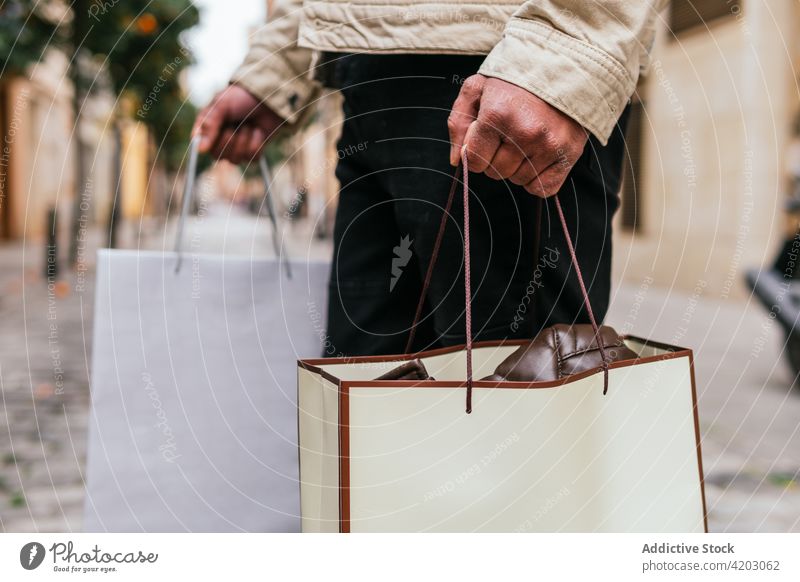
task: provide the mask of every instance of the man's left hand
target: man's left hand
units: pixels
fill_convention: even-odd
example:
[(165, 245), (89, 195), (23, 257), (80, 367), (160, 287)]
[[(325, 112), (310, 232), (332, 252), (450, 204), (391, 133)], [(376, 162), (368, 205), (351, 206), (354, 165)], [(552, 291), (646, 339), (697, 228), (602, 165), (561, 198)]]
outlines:
[(499, 79), (474, 74), (466, 80), (453, 106), (448, 122), (451, 145), (451, 164), (457, 165), (462, 147), (466, 144), (469, 169), (474, 172), (482, 172), (494, 179), (506, 179), (525, 188), (529, 193), (543, 197), (555, 195), (566, 179), (571, 169), (582, 153), (588, 138), (586, 130), (574, 120), (527, 90)]

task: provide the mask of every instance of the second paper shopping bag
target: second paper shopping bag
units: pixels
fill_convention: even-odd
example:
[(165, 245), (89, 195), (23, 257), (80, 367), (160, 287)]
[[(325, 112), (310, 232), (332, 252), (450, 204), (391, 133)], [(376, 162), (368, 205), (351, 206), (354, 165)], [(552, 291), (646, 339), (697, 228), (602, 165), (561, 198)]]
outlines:
[[(324, 338), (324, 310), (329, 269), (328, 262), (288, 261), (281, 248), (276, 215), (266, 190), (265, 195), (271, 218), (275, 258), (262, 258), (182, 252), (180, 235), (175, 252), (104, 250), (98, 254), (95, 292), (92, 379), (84, 526), (85, 531), (210, 532), (268, 531), (283, 532), (300, 530), (296, 410), (294, 382), (296, 357), (320, 355)], [(193, 141), (180, 225), (186, 224), (197, 157), (197, 142)], [(265, 187), (272, 183), (262, 159)]]

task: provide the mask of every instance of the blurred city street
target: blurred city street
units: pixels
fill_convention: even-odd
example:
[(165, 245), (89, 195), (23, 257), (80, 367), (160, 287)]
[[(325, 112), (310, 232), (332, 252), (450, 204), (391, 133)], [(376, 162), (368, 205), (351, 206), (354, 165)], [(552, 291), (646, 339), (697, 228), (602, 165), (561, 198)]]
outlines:
[(691, 348), (694, 354), (709, 527), (711, 532), (777, 532), (800, 531), (800, 390), (791, 387), (792, 375), (783, 355), (785, 337), (755, 300), (724, 300), (704, 295), (702, 284), (691, 294), (625, 284), (616, 289), (607, 322), (620, 331)]
[[(24, 547), (5, 536), (22, 568), (71, 573), (116, 572), (119, 553), (102, 545), (108, 533), (148, 533), (138, 565), (151, 581), (167, 575), (160, 567), (261, 576), (282, 561), (296, 571), (295, 544), (266, 565), (257, 552), (215, 551), (199, 562), (174, 540), (151, 535), (170, 532), (532, 531), (701, 531), (698, 463), (710, 533), (800, 533), (800, 0), (668, 0), (648, 3), (490, 2), (251, 0), (0, 0), (0, 533), (24, 533)], [(655, 536), (637, 559), (644, 572), (758, 570), (787, 575), (785, 536), (733, 552), (731, 535), (710, 551)], [(398, 351), (418, 302), (412, 346), (461, 343), (464, 337), (521, 337), (535, 322), (605, 324), (610, 342), (591, 344), (588, 325), (550, 326), (517, 351), (506, 345), (421, 354), (411, 362), (349, 356)], [(615, 573), (623, 555), (593, 545), (574, 566)], [(92, 561), (66, 541), (44, 547), (49, 532), (65, 538), (97, 537)], [(431, 211), (446, 205), (459, 230), (445, 235)], [(335, 556), (373, 576), (378, 553), (365, 559)], [(426, 277), (418, 268), (431, 257), (441, 257)], [(571, 562), (548, 552), (558, 573)], [(512, 380), (547, 381), (534, 390)], [(526, 274), (521, 256), (539, 260)], [(623, 579), (636, 574), (628, 555)], [(444, 178), (456, 173), (448, 199)]]
[[(89, 409), (89, 381), (91, 354), (94, 270), (92, 266), (84, 273), (68, 272), (54, 285), (48, 285), (44, 275), (45, 251), (42, 244), (20, 243), (0, 246), (0, 371), (0, 456), (0, 531), (81, 531), (84, 495), (83, 472), (86, 461), (86, 445)], [(188, 222), (184, 238), (191, 243), (193, 251), (254, 257), (272, 255), (271, 237), (267, 217), (255, 217), (236, 206), (223, 203), (210, 203), (202, 216), (194, 216)], [(316, 259), (329, 256), (327, 241), (312, 238), (309, 225), (288, 224), (284, 221), (288, 248), (293, 259)], [(176, 226), (171, 222), (167, 228), (151, 227), (148, 234), (125, 240), (127, 248), (172, 249)], [(85, 254), (90, 258), (102, 239), (102, 232), (93, 231)]]
[[(707, 296), (701, 283), (693, 294), (625, 282), (614, 291), (612, 311), (607, 321), (621, 331), (694, 348), (710, 526), (712, 531), (800, 531), (800, 390), (790, 388), (791, 374), (781, 356), (783, 336), (755, 302)], [(82, 275), (71, 273), (49, 288), (43, 274), (44, 251), (41, 245), (21, 242), (0, 246), (0, 405), (0, 442), (0, 531), (81, 531), (83, 507), (83, 484), (89, 405), (93, 269)], [(244, 255), (271, 255), (268, 222), (225, 203), (211, 204), (203, 217), (193, 219), (186, 235), (200, 243), (196, 250)], [(311, 238), (307, 227), (296, 225), (287, 235), (289, 248), (295, 259), (326, 257), (329, 243)], [(173, 228), (155, 228), (138, 243), (143, 248), (172, 248)], [(125, 241), (135, 248), (137, 241)]]

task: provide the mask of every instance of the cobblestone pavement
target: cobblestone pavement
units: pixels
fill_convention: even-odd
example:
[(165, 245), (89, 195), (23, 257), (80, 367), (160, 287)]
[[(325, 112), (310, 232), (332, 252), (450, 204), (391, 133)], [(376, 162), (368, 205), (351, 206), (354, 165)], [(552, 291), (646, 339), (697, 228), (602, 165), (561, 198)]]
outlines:
[[(622, 331), (695, 348), (710, 528), (714, 531), (800, 531), (800, 390), (790, 388), (791, 376), (780, 355), (783, 338), (760, 307), (751, 303), (706, 297), (702, 283), (692, 295), (627, 284), (616, 289), (608, 322)], [(82, 277), (72, 272), (56, 285), (48, 285), (42, 274), (43, 252), (39, 244), (0, 246), (0, 531), (80, 531), (89, 400), (93, 270)], [(248, 216), (211, 211), (203, 223), (202, 249), (249, 253), (256, 248), (268, 248), (267, 233)], [(297, 255), (325, 256), (326, 244), (313, 241), (297, 247)], [(156, 232), (149, 247), (172, 240)]]
[(82, 292), (77, 290), (78, 276), (71, 274), (55, 285), (48, 286), (41, 267), (44, 260), (41, 245), (15, 245), (0, 248), (0, 401), (0, 527), (6, 531), (80, 531), (83, 494), (82, 469), (85, 459), (89, 397), (87, 356), (91, 325), (92, 286), (91, 273), (85, 273), (86, 285)]

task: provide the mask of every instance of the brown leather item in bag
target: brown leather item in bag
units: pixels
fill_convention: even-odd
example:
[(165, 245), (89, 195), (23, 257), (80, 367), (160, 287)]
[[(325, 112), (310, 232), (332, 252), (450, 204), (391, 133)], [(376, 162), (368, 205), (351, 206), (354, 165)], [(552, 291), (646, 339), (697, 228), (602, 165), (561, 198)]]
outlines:
[[(594, 315), (566, 219), (558, 196), (554, 196), (551, 201), (557, 214), (582, 296), (585, 310), (591, 325), (555, 325), (545, 330), (528, 344), (522, 346), (497, 367), (494, 375), (482, 379), (490, 381), (552, 381), (584, 371), (598, 368), (603, 370), (603, 395), (607, 393), (609, 385), (609, 364), (615, 361), (638, 358), (637, 354), (626, 347), (618, 334), (611, 327), (599, 326)], [(472, 342), (470, 257), (469, 176), (467, 149), (465, 144), (461, 151), (461, 162), (456, 169), (434, 244), (416, 311), (404, 353), (412, 353), (417, 325), (420, 321), (428, 291), (459, 181), (459, 170), (463, 187), (464, 282), (465, 298), (466, 412), (471, 414), (473, 381), (472, 372)], [(536, 222), (541, 228), (542, 200), (537, 198)], [(538, 257), (538, 236), (534, 242), (534, 257)], [(596, 337), (602, 338), (600, 342), (595, 341)]]
[[(603, 355), (597, 343), (593, 326), (586, 324), (567, 325), (557, 324), (542, 331), (531, 342), (520, 347), (501, 363), (497, 367), (494, 374), (482, 379), (488, 381), (520, 381), (527, 382), (556, 380), (585, 371), (604, 368)], [(600, 326), (599, 333), (605, 354), (605, 363), (638, 358), (637, 354), (628, 348), (614, 329), (608, 326)]]
[(376, 378), (376, 380), (434, 380), (428, 373), (422, 361), (418, 359), (414, 359), (403, 364)]

